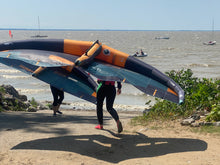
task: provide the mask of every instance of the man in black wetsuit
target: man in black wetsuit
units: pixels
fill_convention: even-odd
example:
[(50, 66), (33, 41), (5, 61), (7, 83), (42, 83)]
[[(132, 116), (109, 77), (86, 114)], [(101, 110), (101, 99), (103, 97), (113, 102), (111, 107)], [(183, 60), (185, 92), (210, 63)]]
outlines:
[(54, 113), (52, 114), (55, 116), (56, 116), (56, 112), (60, 114), (62, 114), (61, 110), (60, 112), (59, 109), (60, 105), (61, 105), (64, 98), (64, 93), (63, 91), (56, 88), (50, 85), (51, 90), (53, 97), (54, 101), (53, 102), (53, 108), (52, 108)]
[[(113, 107), (114, 101), (116, 96), (116, 92), (115, 83), (114, 81), (104, 81), (98, 80), (99, 85), (97, 89), (97, 114), (99, 125), (98, 125), (94, 128), (99, 129), (103, 129), (103, 104), (105, 97), (106, 99), (106, 106), (107, 110), (111, 115), (113, 117), (117, 124), (118, 132), (119, 133), (123, 131), (123, 128), (121, 123), (119, 119), (118, 113), (117, 112)], [(121, 92), (121, 88), (122, 86), (120, 82), (117, 82), (117, 94), (120, 94)]]

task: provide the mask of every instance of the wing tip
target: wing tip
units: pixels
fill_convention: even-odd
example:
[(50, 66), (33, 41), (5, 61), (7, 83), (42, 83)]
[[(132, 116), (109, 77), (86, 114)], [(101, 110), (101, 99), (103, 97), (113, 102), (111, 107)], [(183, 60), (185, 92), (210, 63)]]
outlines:
[(184, 100), (180, 99), (179, 101), (179, 105), (183, 104), (184, 102)]

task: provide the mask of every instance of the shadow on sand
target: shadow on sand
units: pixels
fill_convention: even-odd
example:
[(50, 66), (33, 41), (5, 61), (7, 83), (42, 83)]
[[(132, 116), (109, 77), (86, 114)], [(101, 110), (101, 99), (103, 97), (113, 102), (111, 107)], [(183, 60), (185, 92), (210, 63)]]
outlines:
[[(42, 150), (65, 151), (72, 152), (91, 157), (112, 163), (118, 163), (118, 162), (134, 158), (138, 158), (151, 157), (159, 156), (171, 153), (187, 152), (196, 151), (205, 151), (207, 148), (207, 143), (204, 141), (196, 139), (172, 138), (149, 138), (143, 134), (137, 133), (132, 135), (127, 134), (123, 134), (119, 136), (109, 137), (102, 135), (92, 135), (70, 136), (64, 136), (52, 138), (34, 140), (20, 143), (12, 148), (13, 150), (18, 149), (27, 149)], [(110, 131), (107, 131), (113, 135), (115, 134)]]
[[(187, 152), (198, 151), (205, 151), (207, 148), (207, 142), (198, 139), (174, 138), (151, 138), (143, 134), (139, 133), (124, 133), (119, 135), (107, 130), (102, 134), (100, 130), (100, 134), (80, 135), (67, 135), (71, 133), (67, 127), (56, 129), (55, 130), (53, 126), (59, 123), (74, 124), (79, 124), (83, 123), (94, 124), (97, 122), (97, 118), (95, 114), (89, 116), (63, 115), (62, 117), (54, 118), (50, 114), (18, 112), (14, 112), (12, 113), (0, 113), (0, 132), (3, 131), (16, 130), (21, 129), (27, 132), (52, 133), (57, 135), (57, 137), (40, 139), (29, 141), (22, 142), (16, 146), (12, 147), (12, 150), (25, 149), (40, 150), (63, 151), (72, 152), (91, 157), (108, 162), (113, 163), (118, 163), (118, 162), (134, 158), (138, 158), (151, 157), (159, 156), (171, 153)], [(109, 120), (112, 118), (105, 118), (105, 120)], [(44, 129), (38, 129), (41, 128), (46, 128), (46, 132)]]
[[(27, 131), (25, 132), (29, 132), (50, 133), (60, 135), (68, 134), (70, 133), (69, 128), (67, 128), (63, 127), (58, 129), (53, 127), (56, 125), (61, 123), (64, 124), (83, 124), (81, 123), (96, 124), (97, 122), (97, 118), (95, 112), (93, 116), (89, 116), (67, 115), (66, 114), (62, 115), (57, 115), (55, 118), (52, 114), (52, 110), (51, 113), (40, 113), (20, 112), (8, 112), (0, 113), (0, 131), (14, 130), (18, 130), (21, 129)], [(110, 120), (111, 118), (109, 117), (104, 119), (106, 120)]]

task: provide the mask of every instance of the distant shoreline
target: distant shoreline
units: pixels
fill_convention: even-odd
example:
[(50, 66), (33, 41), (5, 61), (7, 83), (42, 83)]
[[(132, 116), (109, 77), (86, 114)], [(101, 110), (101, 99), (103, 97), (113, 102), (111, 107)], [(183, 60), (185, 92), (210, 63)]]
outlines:
[[(41, 31), (206, 31), (204, 32), (213, 31), (211, 30), (131, 30), (127, 29), (129, 30), (123, 29), (41, 29)], [(39, 31), (39, 29), (19, 28), (0, 28), (0, 30), (16, 30), (21, 31), (19, 30), (32, 31)], [(214, 30), (216, 31), (220, 31), (220, 30)]]

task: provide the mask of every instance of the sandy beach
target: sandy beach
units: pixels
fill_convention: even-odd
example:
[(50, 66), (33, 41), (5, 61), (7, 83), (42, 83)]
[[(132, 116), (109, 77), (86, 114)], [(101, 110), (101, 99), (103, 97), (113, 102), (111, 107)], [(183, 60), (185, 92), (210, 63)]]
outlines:
[(120, 135), (117, 132), (115, 123), (108, 113), (104, 112), (104, 130), (93, 129), (97, 123), (96, 112), (92, 111), (63, 110), (63, 116), (52, 117), (52, 110), (41, 110), (34, 113), (28, 112), (6, 112), (0, 113), (0, 165), (55, 165), (90, 165), (117, 164), (132, 165), (136, 164), (145, 165), (218, 165), (220, 161), (219, 151), (220, 153), (220, 137), (214, 135), (194, 133), (190, 131), (188, 127), (182, 127), (179, 123), (171, 122), (169, 126), (162, 124), (161, 128), (152, 129), (152, 126), (130, 126), (130, 119), (135, 116), (140, 115), (140, 112), (120, 112), (119, 115), (125, 130)]

